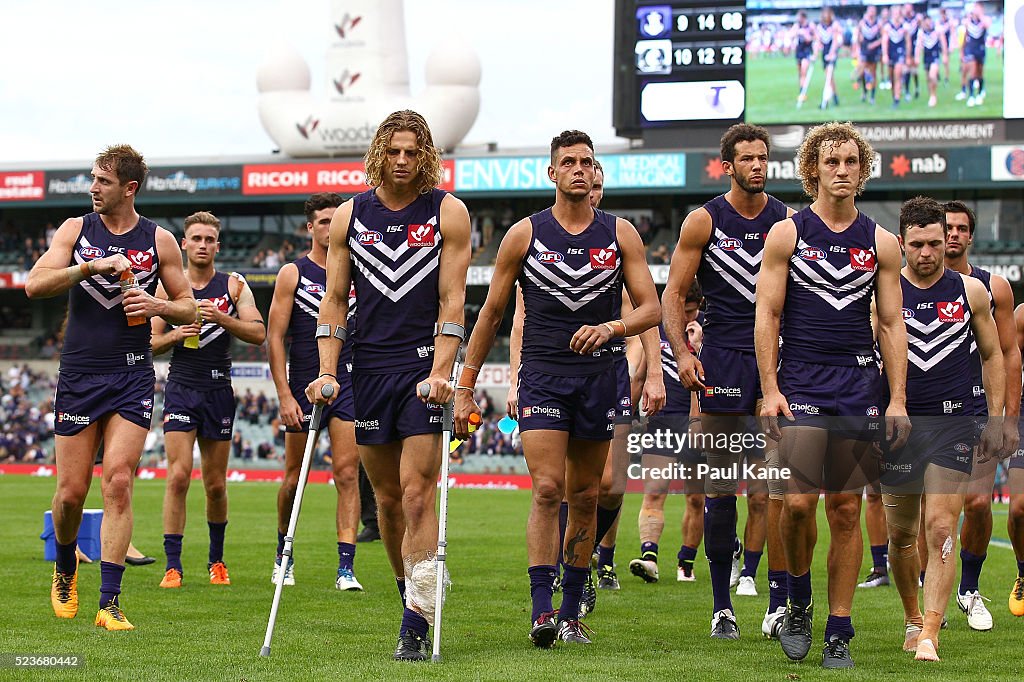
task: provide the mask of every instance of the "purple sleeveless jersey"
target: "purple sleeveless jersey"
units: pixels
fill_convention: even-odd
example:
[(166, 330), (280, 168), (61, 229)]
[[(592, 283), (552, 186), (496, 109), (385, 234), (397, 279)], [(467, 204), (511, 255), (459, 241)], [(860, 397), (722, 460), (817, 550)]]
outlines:
[[(971, 398), (974, 410), (973, 414), (983, 416), (988, 414), (988, 410), (982, 376), (982, 363), (975, 338), (971, 333), (970, 342), (971, 360), (972, 394)], [(988, 294), (990, 305), (990, 311), (994, 316), (995, 310), (995, 305), (991, 282), (991, 272), (972, 265), (969, 275), (981, 281), (985, 287)]]
[[(316, 323), (319, 313), (320, 304), (326, 291), (326, 270), (315, 263), (307, 255), (294, 262), (298, 270), (298, 276), (289, 328), (290, 343), (288, 360), (289, 364), (289, 383), (305, 386), (319, 374), (319, 353), (315, 335)], [(344, 345), (339, 360), (339, 369), (346, 369), (352, 362), (355, 332), (355, 303), (350, 293), (348, 325), (350, 336)]]
[[(204, 321), (199, 338), (199, 349), (188, 349), (181, 343), (175, 345), (172, 350), (168, 379), (187, 385), (194, 389), (216, 388), (230, 384), (231, 359), (230, 354), (231, 334), (222, 327), (210, 321)], [(197, 301), (208, 300), (222, 312), (232, 317), (237, 317), (237, 310), (229, 292), (230, 275), (222, 272), (215, 272), (214, 276), (205, 288), (192, 290)]]

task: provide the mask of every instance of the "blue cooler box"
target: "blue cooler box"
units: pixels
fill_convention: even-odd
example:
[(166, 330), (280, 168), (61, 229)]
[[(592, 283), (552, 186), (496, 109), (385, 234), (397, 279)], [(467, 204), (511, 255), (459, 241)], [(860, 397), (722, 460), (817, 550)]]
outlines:
[[(95, 509), (84, 509), (78, 537), (78, 546), (84, 554), (94, 561), (99, 560), (101, 556), (101, 538), (100, 533), (103, 516), (103, 511)], [(44, 556), (45, 561), (56, 561), (56, 545), (54, 529), (52, 519), (52, 512), (48, 510), (44, 514), (44, 529), (40, 537), (45, 543)]]

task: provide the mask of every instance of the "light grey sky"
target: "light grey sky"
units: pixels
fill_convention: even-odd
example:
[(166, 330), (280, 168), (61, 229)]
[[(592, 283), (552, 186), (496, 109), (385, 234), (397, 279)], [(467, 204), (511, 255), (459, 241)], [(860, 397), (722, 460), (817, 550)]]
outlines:
[[(107, 144), (128, 142), (152, 159), (269, 153), (276, 146), (263, 129), (257, 114), (256, 69), (271, 46), (285, 42), (301, 52), (311, 69), (313, 93), (326, 96), (325, 56), (328, 44), (330, 0), (4, 0), (0, 32), (0, 163), (90, 159)], [(477, 49), (482, 65), (480, 113), (465, 143), (498, 142), (501, 147), (544, 146), (551, 137), (567, 127), (587, 130), (597, 143), (616, 141), (611, 123), (613, 0), (404, 0), (412, 93), (424, 87), (423, 63), (434, 47), (454, 32)]]

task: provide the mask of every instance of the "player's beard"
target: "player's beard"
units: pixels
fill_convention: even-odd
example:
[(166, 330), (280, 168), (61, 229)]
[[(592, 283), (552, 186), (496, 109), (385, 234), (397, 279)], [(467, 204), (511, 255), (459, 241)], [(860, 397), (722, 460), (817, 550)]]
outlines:
[(750, 194), (759, 194), (765, 192), (765, 183), (762, 182), (760, 186), (756, 186), (749, 183), (746, 178), (736, 174), (734, 178), (738, 186), (744, 191)]

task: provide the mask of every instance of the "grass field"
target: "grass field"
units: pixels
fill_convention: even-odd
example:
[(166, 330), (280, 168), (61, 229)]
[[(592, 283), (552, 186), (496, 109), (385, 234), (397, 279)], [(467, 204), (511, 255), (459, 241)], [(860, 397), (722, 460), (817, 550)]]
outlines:
[[(925, 121), (939, 119), (1001, 119), (1003, 108), (1003, 70), (1002, 55), (990, 49), (985, 69), (986, 100), (982, 106), (968, 108), (965, 101), (955, 101), (954, 97), (960, 90), (959, 53), (952, 55), (950, 61), (950, 83), (942, 83), (942, 68), (937, 94), (938, 104), (933, 108), (927, 107), (928, 93), (923, 66), (920, 70), (921, 97), (893, 109), (891, 90), (878, 90), (875, 105), (860, 102), (861, 91), (852, 89), (851, 77), (853, 69), (852, 59), (840, 58), (835, 70), (835, 81), (841, 106), (818, 109), (824, 85), (824, 71), (820, 58), (816, 59), (806, 102), (799, 110), (796, 105), (799, 88), (795, 58), (789, 57), (771, 57), (751, 58), (747, 65), (746, 80), (747, 107), (746, 121), (759, 124), (809, 123), (836, 120), (848, 120), (858, 123), (877, 121)], [(883, 73), (881, 63), (878, 68), (879, 76)]]
[[(595, 645), (536, 650), (528, 643), (529, 595), (523, 534), (529, 498), (526, 492), (454, 490), (451, 494), (449, 561), (454, 583), (445, 612), (444, 661), (439, 665), (391, 662), (400, 614), (397, 592), (380, 543), (359, 546), (355, 565), (365, 593), (340, 593), (335, 590), (334, 489), (323, 485), (309, 487), (297, 535), (295, 587), (285, 589), (271, 659), (258, 658), (273, 592), (269, 577), (274, 548), (274, 484), (248, 483), (230, 485), (231, 516), (225, 553), (234, 585), (214, 588), (206, 582), (206, 531), (200, 487), (192, 490), (185, 541), (185, 587), (178, 592), (158, 589), (162, 571), (160, 508), (163, 487), (160, 481), (137, 481), (135, 544), (161, 561), (148, 567), (127, 567), (122, 604), (137, 630), (112, 634), (93, 626), (99, 582), (98, 563), (80, 568), (80, 615), (70, 622), (53, 617), (47, 594), (52, 565), (42, 561), (41, 517), (53, 492), (53, 480), (8, 476), (2, 482), (5, 521), (0, 532), (3, 559), (0, 571), (0, 654), (80, 654), (87, 658), (86, 669), (28, 673), (0, 668), (0, 679), (292, 680), (319, 679), (573, 679), (656, 680), (669, 678), (755, 680), (895, 680), (926, 675), (929, 680), (1022, 679), (1024, 664), (1018, 656), (1024, 623), (1009, 614), (1005, 600), (1015, 568), (1009, 549), (993, 546), (982, 577), (981, 591), (993, 598), (994, 632), (972, 633), (954, 604), (941, 646), (942, 663), (924, 666), (902, 653), (902, 614), (894, 587), (858, 591), (853, 617), (857, 632), (852, 649), (857, 668), (834, 675), (820, 668), (820, 643), (803, 664), (788, 663), (777, 644), (761, 638), (759, 626), (767, 604), (766, 564), (763, 560), (758, 578), (759, 598), (735, 597), (742, 639), (729, 643), (709, 639), (710, 588), (706, 566), (698, 566), (698, 583), (675, 583), (674, 569), (683, 498), (670, 498), (667, 517), (672, 520), (662, 542), (662, 581), (648, 586), (628, 574), (626, 565), (638, 547), (635, 521), (640, 497), (627, 496), (617, 555), (623, 589), (616, 593), (601, 592), (596, 611), (587, 619), (594, 632)], [(814, 585), (818, 601), (814, 640), (820, 640), (825, 620), (824, 550), (828, 528), (821, 522)], [(1005, 541), (1005, 506), (996, 506), (995, 536)], [(96, 481), (87, 506), (100, 507)]]

